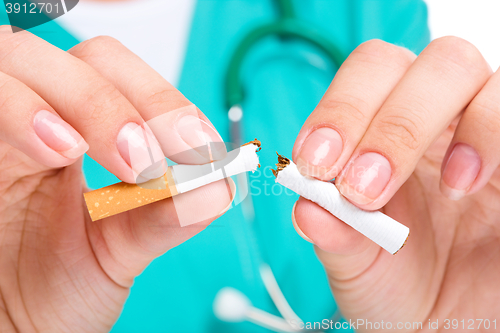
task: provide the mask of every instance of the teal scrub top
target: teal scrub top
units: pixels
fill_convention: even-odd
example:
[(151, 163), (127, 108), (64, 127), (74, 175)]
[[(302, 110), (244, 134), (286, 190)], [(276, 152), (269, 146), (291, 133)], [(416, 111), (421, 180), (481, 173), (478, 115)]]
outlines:
[[(265, 288), (259, 273), (259, 264), (263, 262), (269, 264), (285, 297), (294, 311), (306, 322), (320, 322), (331, 317), (337, 309), (323, 269), (315, 255), (312, 245), (296, 234), (290, 218), (292, 206), (299, 197), (276, 184), (269, 168), (276, 163), (275, 151), (290, 157), (295, 139), (302, 125), (323, 95), (337, 70), (320, 51), (303, 41), (270, 37), (259, 42), (246, 58), (241, 76), (246, 94), (244, 105), (244, 142), (257, 138), (263, 142), (263, 149), (259, 154), (262, 168), (250, 176), (250, 190), (256, 210), (253, 222), (245, 221), (240, 205), (231, 209), (223, 216), (212, 223), (206, 230), (157, 259), (136, 279), (122, 313), (111, 332), (194, 332), (198, 333), (249, 332), (269, 332), (251, 323), (227, 323), (219, 320), (213, 315), (212, 304), (215, 296), (220, 289), (227, 286), (235, 288), (247, 295), (255, 307), (279, 316), (278, 312)], [(197, 1), (179, 87), (180, 91), (209, 117), (225, 141), (229, 141), (228, 119), (224, 96), (224, 76), (228, 61), (236, 45), (246, 33), (257, 25), (274, 20), (277, 14), (273, 2), (269, 0), (207, 1)], [(423, 1), (417, 0), (295, 0), (294, 4), (299, 18), (319, 28), (347, 55), (360, 43), (375, 38), (406, 47), (418, 54), (429, 43), (430, 36), (427, 24), (427, 9)], [(53, 21), (29, 30), (55, 45), (66, 50), (79, 42)], [(119, 180), (86, 155), (83, 168), (88, 183), (91, 188), (106, 186)], [(7, 23), (5, 15), (1, 23)]]

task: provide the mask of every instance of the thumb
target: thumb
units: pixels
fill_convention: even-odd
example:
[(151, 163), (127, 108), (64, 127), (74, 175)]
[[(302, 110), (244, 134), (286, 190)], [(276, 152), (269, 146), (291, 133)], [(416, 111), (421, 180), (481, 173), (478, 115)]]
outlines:
[[(324, 266), (335, 299), (345, 318), (392, 321), (411, 320), (423, 320), (433, 306), (443, 271), (442, 261), (438, 264), (432, 235), (431, 218), (425, 210), (425, 199), (414, 187), (405, 186), (394, 198), (394, 206), (384, 208), (387, 213), (397, 220), (403, 222), (412, 229), (412, 241), (399, 253), (395, 256), (386, 251), (364, 236), (311, 201), (301, 198), (297, 201), (292, 218), (299, 234), (304, 235), (314, 244), (319, 259)], [(416, 194), (409, 202), (409, 192)]]
[(292, 211), (292, 220), (295, 228), (301, 236), (315, 245), (317, 256), (323, 264), (331, 282), (347, 280), (351, 279), (359, 275), (363, 272), (373, 263), (380, 252), (381, 248), (363, 235), (316, 204), (308, 200), (301, 197), (295, 204)]

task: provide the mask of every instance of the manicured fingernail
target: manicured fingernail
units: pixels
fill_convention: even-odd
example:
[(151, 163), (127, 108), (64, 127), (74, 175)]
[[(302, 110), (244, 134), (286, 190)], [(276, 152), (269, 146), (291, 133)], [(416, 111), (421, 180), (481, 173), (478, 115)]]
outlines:
[(215, 217), (221, 216), (226, 213), (229, 209), (233, 207), (233, 202), (236, 196), (236, 185), (234, 181), (233, 181), (231, 177), (227, 178), (227, 184), (229, 185), (229, 189), (231, 197), (229, 204)]
[(33, 124), (35, 132), (40, 139), (50, 148), (67, 158), (74, 159), (83, 155), (89, 148), (89, 146), (80, 134), (71, 126), (58, 116), (46, 110), (41, 110), (35, 115)]
[(458, 200), (464, 196), (471, 186), (479, 173), (481, 166), (481, 160), (475, 149), (468, 145), (461, 143), (455, 145), (447, 161), (443, 171), (442, 180), (440, 186), (443, 193), (451, 200)]
[(315, 130), (306, 138), (300, 149), (297, 159), (297, 168), (302, 174), (314, 177), (319, 178), (327, 173), (338, 159), (342, 151), (343, 145), (341, 135), (336, 131), (328, 127), (324, 127)]
[(297, 233), (305, 240), (311, 243), (313, 243), (313, 241), (307, 236), (305, 234), (298, 226), (296, 222), (294, 211), (295, 211), (296, 205), (298, 203), (295, 203), (292, 209), (292, 215), (291, 217), (293, 225)]
[(142, 183), (162, 176), (166, 171), (167, 166), (165, 158), (158, 142), (145, 123), (143, 128), (136, 123), (131, 122), (125, 125), (120, 131), (117, 137), (117, 148), (122, 157), (132, 170), (137, 183)]
[(193, 115), (186, 115), (177, 121), (175, 128), (182, 139), (185, 143), (198, 153), (204, 157), (211, 160), (218, 160), (223, 159), (226, 155), (227, 151), (222, 139), (218, 132), (213, 127), (203, 120)]
[(365, 153), (357, 158), (351, 166), (348, 172), (346, 173), (338, 186), (339, 191), (346, 197), (352, 201), (359, 204), (367, 204), (373, 201), (380, 195), (387, 185), (391, 177), (391, 166), (388, 160), (383, 156), (377, 153)]

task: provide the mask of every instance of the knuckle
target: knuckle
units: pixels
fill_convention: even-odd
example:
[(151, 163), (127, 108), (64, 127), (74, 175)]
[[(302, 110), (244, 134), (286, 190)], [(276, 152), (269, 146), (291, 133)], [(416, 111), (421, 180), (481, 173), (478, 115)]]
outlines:
[(413, 63), (417, 56), (410, 50), (404, 47), (399, 46), (395, 46), (397, 47), (393, 50), (394, 56), (393, 61), (397, 61), (401, 66), (408, 67)]
[(356, 49), (356, 51), (364, 53), (371, 53), (369, 54), (376, 53), (387, 52), (393, 45), (379, 39), (371, 39), (359, 45)]
[(184, 106), (191, 103), (176, 89), (172, 86), (166, 86), (161, 83), (154, 83), (150, 84), (146, 84), (141, 90), (145, 92), (140, 95), (145, 96), (143, 107), (150, 109), (158, 108), (166, 110), (172, 110), (178, 107)]
[(350, 118), (354, 122), (361, 123), (365, 124), (368, 120), (368, 116), (364, 111), (367, 107), (366, 102), (358, 98), (351, 96), (335, 96), (329, 98), (322, 101), (319, 111), (322, 113), (327, 113), (334, 112), (340, 115), (344, 118)]
[(97, 44), (101, 43), (107, 45), (105, 44), (112, 43), (120, 43), (118, 40), (110, 36), (105, 35), (101, 35), (92, 38), (88, 40), (89, 43), (93, 43)]
[[(42, 40), (31, 33), (27, 31), (23, 31), (16, 33), (12, 33), (11, 27), (7, 25), (0, 26), (0, 60), (3, 60), (16, 53), (17, 50), (21, 47), (23, 47), (23, 54), (30, 54), (35, 51), (39, 44)], [(23, 56), (18, 55), (19, 59)]]
[(118, 109), (124, 105), (122, 101), (123, 97), (116, 87), (109, 82), (100, 78), (96, 78), (88, 81), (86, 85), (81, 91), (75, 105), (79, 105), (81, 112), (79, 112), (79, 117), (90, 122), (93, 126), (95, 122), (99, 122), (106, 118), (109, 115), (119, 113)]
[(0, 28), (0, 42), (5, 42), (3, 41), (9, 40), (13, 38), (18, 39), (21, 37), (28, 36), (32, 34), (30, 32), (25, 30), (17, 33), (13, 33), (12, 30), (12, 26), (10, 25), (1, 25)]
[(112, 37), (108, 36), (97, 36), (81, 43), (77, 45), (68, 51), (71, 54), (79, 58), (89, 58), (95, 56), (99, 56), (104, 54), (108, 54), (110, 51), (123, 46), (119, 41)]
[[(31, 95), (31, 90), (24, 84), (20, 81), (14, 78), (5, 76), (6, 77), (2, 78), (3, 82), (0, 85), (0, 90), (2, 97), (0, 98), (4, 101), (8, 101), (15, 102), (19, 101), (19, 96)], [(27, 102), (25, 99), (23, 102)]]
[(82, 43), (88, 46), (89, 48), (102, 49), (108, 49), (113, 46), (120, 45), (122, 45), (118, 40), (112, 37), (104, 35), (100, 35), (102, 36), (97, 36), (90, 39)]
[(150, 95), (146, 97), (146, 105), (149, 106), (161, 105), (161, 104), (174, 100), (178, 95), (179, 94), (175, 88), (171, 87), (167, 87), (165, 88), (161, 88), (156, 90), (152, 90), (155, 92), (148, 94)]
[(7, 77), (2, 77), (2, 81), (0, 84), (0, 96), (1, 94), (0, 103), (0, 110), (5, 110), (9, 109), (19, 100), (18, 96), (21, 95), (19, 92), (24, 92), (25, 88), (22, 83), (13, 78)]
[(10, 25), (0, 25), (0, 34), (11, 33), (12, 35), (12, 30)]
[(398, 65), (402, 67), (409, 67), (416, 57), (414, 53), (403, 47), (397, 46), (378, 39), (373, 39), (360, 44), (353, 53), (357, 53), (361, 55), (365, 61), (373, 63), (380, 63), (387, 64), (391, 66)]
[(485, 131), (489, 133), (497, 133), (500, 125), (500, 107), (497, 102), (490, 98), (483, 97), (483, 98), (473, 101), (466, 111), (466, 115), (470, 116), (473, 120), (474, 123)]
[(469, 42), (461, 38), (453, 36), (447, 36), (436, 39), (429, 44), (428, 49), (439, 57), (445, 61), (450, 62), (466, 70), (469, 70), (477, 68), (481, 70), (487, 69), (489, 73), (489, 67), (484, 58), (476, 47)]
[[(404, 149), (417, 150), (421, 147), (423, 139), (423, 134), (421, 131), (422, 125), (420, 121), (415, 119), (395, 114), (385, 116), (378, 121), (376, 127), (377, 131), (386, 139), (393, 143), (397, 147)], [(404, 114), (409, 112), (398, 112)]]

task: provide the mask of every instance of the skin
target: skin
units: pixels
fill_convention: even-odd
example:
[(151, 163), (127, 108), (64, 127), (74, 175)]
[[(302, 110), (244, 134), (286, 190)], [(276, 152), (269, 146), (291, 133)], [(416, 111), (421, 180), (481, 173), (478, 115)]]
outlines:
[[(326, 180), (336, 177), (335, 184), (352, 203), (366, 210), (380, 210), (411, 229), (406, 246), (393, 256), (315, 204), (302, 198), (296, 203), (292, 218), (298, 233), (314, 244), (318, 256), (325, 268), (335, 298), (344, 317), (353, 320), (362, 319), (373, 322), (390, 322), (395, 326), (399, 322), (423, 322), (423, 329), (400, 329), (399, 332), (428, 332), (445, 331), (445, 320), (462, 319), (469, 325), (468, 319), (498, 319), (500, 290), (498, 286), (500, 247), (499, 203), (500, 197), (500, 136), (498, 129), (500, 122), (500, 71), (493, 75), (488, 65), (474, 46), (456, 37), (445, 37), (434, 41), (417, 57), (407, 50), (376, 40), (363, 43), (351, 54), (339, 71), (322, 100), (303, 126), (294, 148), (294, 160), (299, 161), (304, 154), (301, 150), (306, 137), (315, 129), (325, 127), (336, 129), (342, 138), (342, 151), (332, 167), (319, 170), (306, 165), (302, 172)], [(392, 172), (387, 185), (380, 195), (369, 202), (346, 190), (346, 173), (353, 160), (364, 153), (380, 153), (389, 161)], [(452, 149), (460, 144), (472, 147), (479, 157), (479, 172), (467, 190), (460, 192), (461, 199), (443, 183), (443, 172)], [(461, 175), (476, 159), (468, 156), (457, 160), (451, 173)], [(429, 329), (428, 320), (439, 320), (439, 330)], [(362, 325), (358, 332), (377, 332)], [(489, 332), (481, 325), (479, 331)]]
[[(200, 128), (209, 128), (212, 124), (184, 96), (120, 43), (110, 37), (100, 37), (81, 43), (66, 53), (27, 32), (12, 33), (9, 26), (0, 27), (0, 103), (2, 107), (0, 118), (0, 296), (0, 332), (108, 332), (118, 317), (134, 279), (152, 260), (200, 232), (227, 209), (232, 199), (232, 184), (220, 181), (178, 196), (95, 222), (91, 221), (81, 194), (87, 191), (81, 168), (83, 150), (76, 156), (69, 158), (45, 145), (34, 130), (34, 119), (40, 110), (49, 111), (87, 141), (90, 156), (124, 181), (136, 182), (132, 170), (119, 151), (118, 134), (124, 125), (131, 122), (142, 124), (149, 119), (165, 119), (158, 134), (171, 133), (163, 150), (173, 152), (170, 157), (181, 163), (199, 163), (188, 154), (175, 154), (188, 146), (177, 134), (176, 120), (187, 115), (202, 122), (205, 127), (192, 125), (182, 131), (192, 139)], [(184, 223), (196, 223), (182, 228), (178, 216), (184, 216)], [(218, 138), (214, 129), (208, 129), (206, 134)]]
[[(371, 41), (360, 46), (344, 64), (321, 103), (306, 122), (297, 139), (293, 157), (297, 161), (304, 140), (312, 130), (324, 126), (336, 129), (343, 140), (340, 158), (320, 178), (326, 180), (338, 176), (337, 185), (341, 183), (345, 166), (362, 152), (375, 151), (384, 154), (390, 161), (392, 172), (390, 183), (375, 201), (357, 205), (369, 210), (379, 209), (411, 228), (411, 236), (407, 245), (395, 256), (390, 255), (311, 202), (300, 198), (292, 216), (300, 234), (315, 242), (318, 255), (324, 265), (337, 301), (345, 318), (392, 321), (421, 321), (450, 318), (493, 318), (498, 311), (496, 278), (500, 270), (498, 263), (498, 203), (500, 182), (498, 169), (498, 93), (499, 81), (473, 46), (457, 38), (447, 38), (433, 43), (418, 59), (409, 51), (378, 41)], [(135, 181), (116, 147), (116, 137), (123, 125), (132, 121), (140, 123), (191, 104), (183, 96), (119, 43), (111, 38), (98, 38), (82, 43), (65, 54), (26, 32), (13, 34), (4, 26), (0, 32), (0, 59), (2, 116), (0, 154), (0, 332), (107, 332), (117, 319), (134, 278), (155, 258), (199, 232), (224, 211), (231, 199), (225, 182), (216, 183), (182, 196), (181, 207), (169, 200), (93, 223), (85, 210), (82, 193), (86, 191), (81, 171), (81, 158), (68, 158), (55, 152), (48, 158), (33, 133), (33, 117), (38, 110), (47, 110), (58, 115), (81, 134), (90, 147), (88, 154), (124, 181)], [(451, 148), (457, 143), (468, 143), (481, 157), (481, 171), (463, 199), (457, 202), (448, 200), (439, 189), (441, 166), (451, 140)], [(175, 210), (194, 207), (198, 208), (202, 222), (180, 229)], [(384, 111), (398, 110), (398, 116), (377, 130), (376, 115), (389, 114)], [(424, 110), (434, 116), (420, 123), (415, 116)], [(200, 119), (209, 123), (205, 116), (198, 112)], [(392, 107), (383, 107), (392, 100)]]

